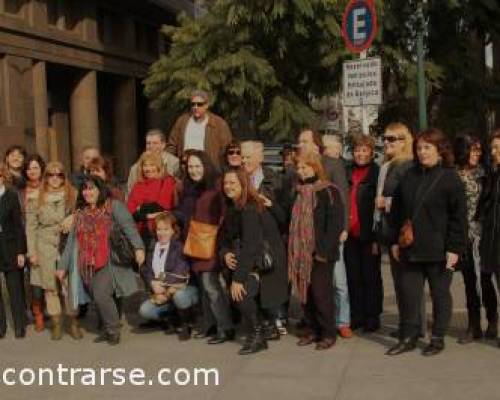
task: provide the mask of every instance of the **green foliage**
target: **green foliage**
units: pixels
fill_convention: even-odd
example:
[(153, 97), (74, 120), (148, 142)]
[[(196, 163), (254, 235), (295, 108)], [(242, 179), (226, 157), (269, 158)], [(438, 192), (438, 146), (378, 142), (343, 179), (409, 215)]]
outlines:
[[(348, 53), (341, 37), (342, 14), (349, 0), (213, 0), (206, 14), (196, 20), (181, 14), (177, 26), (166, 26), (162, 29), (170, 44), (169, 51), (153, 64), (145, 84), (145, 92), (154, 106), (164, 110), (165, 119), (170, 123), (186, 107), (191, 89), (198, 88), (209, 90), (213, 95), (213, 109), (225, 117), (240, 134), (257, 135), (278, 140), (292, 137), (299, 127), (310, 124), (314, 117), (310, 99), (332, 94), (339, 91), (343, 60), (358, 57)], [(480, 61), (482, 46), (492, 32), (500, 33), (500, 3), (496, 0), (429, 0), (426, 10), (426, 74), (430, 122), (452, 132), (467, 128), (482, 129), (488, 93), (500, 94), (500, 87), (484, 75), (484, 63)], [(401, 120), (416, 128), (416, 61), (415, 36), (420, 24), (415, 14), (420, 0), (374, 0), (378, 12), (380, 31), (369, 53), (381, 56), (383, 61), (384, 102), (379, 120), (380, 130), (389, 121)]]
[(153, 65), (145, 82), (146, 94), (152, 101), (153, 105), (164, 110), (170, 120), (185, 107), (190, 91), (195, 88), (207, 89), (214, 95), (213, 108), (231, 121), (243, 121), (243, 130), (250, 134), (261, 133), (271, 137), (283, 139), (294, 134), (299, 127), (310, 124), (313, 114), (310, 104), (311, 95), (319, 96), (331, 93), (338, 89), (342, 60), (348, 56), (340, 36), (341, 12), (347, 1), (321, 0), (217, 0), (204, 16), (196, 20), (181, 15), (178, 27), (169, 26), (162, 29), (171, 44), (170, 50)]

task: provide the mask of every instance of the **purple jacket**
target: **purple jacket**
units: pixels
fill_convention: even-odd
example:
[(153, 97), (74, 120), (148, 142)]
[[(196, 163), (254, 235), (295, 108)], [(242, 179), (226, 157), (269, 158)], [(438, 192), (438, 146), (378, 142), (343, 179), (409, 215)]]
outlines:
[[(172, 239), (170, 243), (169, 251), (165, 262), (164, 271), (178, 275), (189, 276), (190, 267), (183, 253), (183, 245), (178, 239)], [(153, 241), (149, 247), (147, 252), (145, 264), (141, 269), (141, 274), (146, 284), (151, 288), (151, 281), (155, 278), (152, 266), (155, 246), (157, 242)], [(167, 276), (167, 282), (172, 284), (186, 282), (182, 279), (177, 279)]]

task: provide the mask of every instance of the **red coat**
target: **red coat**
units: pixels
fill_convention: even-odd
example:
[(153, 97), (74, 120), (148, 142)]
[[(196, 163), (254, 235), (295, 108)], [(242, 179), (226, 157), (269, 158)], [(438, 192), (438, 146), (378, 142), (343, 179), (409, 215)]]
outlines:
[[(175, 206), (176, 194), (176, 186), (175, 179), (169, 176), (164, 178), (154, 179), (147, 179), (139, 181), (134, 185), (128, 197), (127, 206), (130, 213), (133, 214), (137, 211), (141, 205), (148, 203), (156, 203), (165, 210), (170, 210)], [(145, 226), (145, 222), (138, 222), (138, 228), (141, 233)], [(154, 221), (148, 221), (148, 226), (150, 230), (154, 230)]]

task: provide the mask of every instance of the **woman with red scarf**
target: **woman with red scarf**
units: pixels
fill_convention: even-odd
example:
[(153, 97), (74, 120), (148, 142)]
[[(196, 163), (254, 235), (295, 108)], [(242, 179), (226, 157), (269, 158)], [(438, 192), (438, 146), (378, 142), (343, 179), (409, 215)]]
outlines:
[(139, 161), (140, 180), (133, 187), (128, 198), (127, 207), (137, 223), (138, 229), (146, 245), (147, 245), (154, 236), (154, 219), (160, 212), (170, 210), (175, 206), (176, 200), (176, 186), (175, 179), (170, 176), (164, 176), (164, 166), (162, 161), (160, 155), (150, 151), (145, 151), (142, 155)]
[(299, 178), (296, 197), (292, 209), (288, 247), (288, 265), (289, 279), (303, 306), (308, 329), (297, 344), (302, 347), (317, 342), (316, 350), (325, 350), (333, 346), (336, 341), (336, 335), (335, 310), (333, 284), (333, 272), (335, 264), (339, 257), (339, 240), (344, 224), (344, 209), (339, 190), (329, 182), (323, 169), (319, 156), (311, 153), (300, 155), (296, 162), (297, 173)]
[(379, 167), (373, 162), (374, 154), (374, 140), (369, 136), (362, 135), (354, 140), (354, 162), (348, 173), (350, 188), (350, 203), (349, 236), (344, 248), (344, 259), (345, 259), (351, 311), (351, 325), (353, 329), (362, 328), (366, 332), (374, 332), (380, 328), (380, 315), (382, 311), (383, 293), (380, 260), (380, 255), (373, 226), (373, 220)]
[(98, 313), (103, 322), (104, 332), (95, 339), (95, 343), (107, 341), (111, 346), (120, 342), (120, 323), (117, 302), (120, 298), (129, 296), (138, 290), (137, 281), (130, 262), (123, 262), (124, 247), (130, 246), (134, 253), (135, 262), (140, 266), (144, 263), (145, 256), (143, 243), (138, 233), (131, 215), (120, 201), (112, 200), (107, 185), (98, 177), (90, 175), (85, 178), (79, 190), (73, 228), (70, 234), (56, 274), (61, 281), (68, 275), (68, 289), (69, 303), (75, 308), (87, 301), (86, 293), (90, 294), (96, 304)]

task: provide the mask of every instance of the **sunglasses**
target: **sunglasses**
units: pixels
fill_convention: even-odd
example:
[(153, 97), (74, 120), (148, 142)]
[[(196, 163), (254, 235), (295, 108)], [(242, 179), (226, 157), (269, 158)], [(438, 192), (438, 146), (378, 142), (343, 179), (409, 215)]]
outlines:
[(191, 102), (191, 107), (203, 107), (206, 103), (207, 102)]
[(240, 150), (229, 150), (227, 153), (228, 156), (236, 155), (240, 155), (241, 154)]
[(49, 178), (53, 177), (57, 177), (63, 179), (65, 178), (65, 174), (63, 173), (47, 173), (47, 177)]
[(383, 139), (384, 142), (387, 142), (392, 143), (403, 139), (396, 136), (384, 136)]

